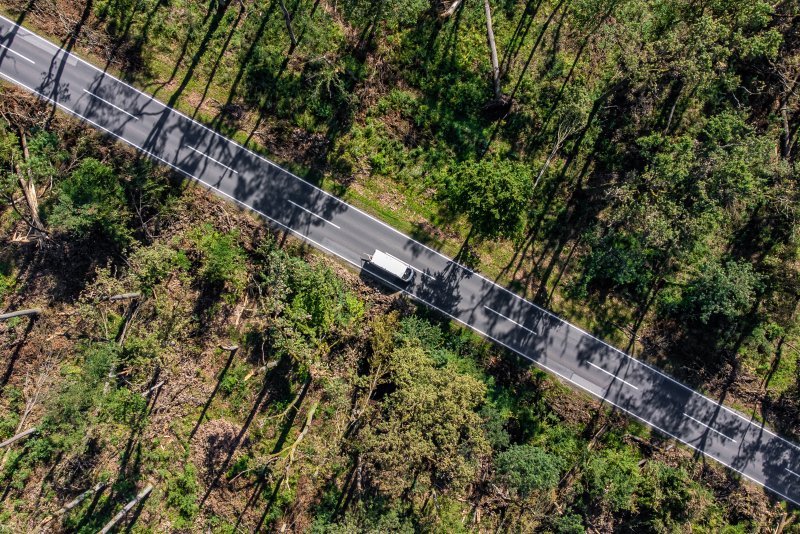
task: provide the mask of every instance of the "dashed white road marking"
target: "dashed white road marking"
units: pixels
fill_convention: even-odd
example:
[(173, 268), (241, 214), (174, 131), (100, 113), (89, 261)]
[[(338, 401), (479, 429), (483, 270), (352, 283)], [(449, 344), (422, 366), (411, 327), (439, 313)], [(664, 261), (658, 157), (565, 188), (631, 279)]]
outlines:
[(527, 327), (512, 319), (493, 309), (485, 305), (484, 304), (484, 308), (493, 313), (505, 319), (510, 322), (534, 335), (538, 336), (537, 332)]
[(730, 437), (708, 425), (684, 412), (683, 415), (688, 418), (706, 428), (728, 440), (732, 441), (734, 443), (738, 443), (735, 439)]
[(132, 114), (109, 101), (88, 90), (84, 88), (83, 91), (94, 98), (121, 112), (135, 120), (139, 120), (139, 117)]
[(311, 215), (340, 230), (340, 226), (339, 226), (327, 219), (317, 214), (298, 204), (292, 201), (287, 199), (288, 202), (294, 206)]
[(230, 171), (235, 174), (238, 174), (238, 171), (226, 165), (210, 156), (195, 148), (186, 144), (185, 147), (186, 148), (193, 151), (210, 160), (220, 166)]
[(800, 478), (800, 474), (788, 468), (785, 468), (785, 470), (796, 477)]
[(0, 47), (28, 62), (33, 65), (35, 65), (35, 62), (31, 59), (25, 56), (5, 45), (1, 44), (0, 43)]
[(631, 383), (610, 372), (603, 368), (591, 362), (587, 362), (591, 366), (612, 377), (616, 380), (621, 382), (626, 385), (636, 390), (640, 389)]

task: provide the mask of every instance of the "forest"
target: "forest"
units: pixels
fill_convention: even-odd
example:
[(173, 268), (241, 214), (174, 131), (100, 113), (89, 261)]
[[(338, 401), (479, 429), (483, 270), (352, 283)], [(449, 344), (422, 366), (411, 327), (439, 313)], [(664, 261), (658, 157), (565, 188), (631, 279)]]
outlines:
[[(3, 310), (36, 309), (37, 313), (0, 322), (0, 441), (31, 431), (0, 450), (0, 530), (98, 531), (132, 502), (121, 524), (132, 530), (353, 532), (358, 531), (737, 532), (794, 530), (797, 515), (759, 489), (545, 375), (506, 353), (338, 265), (148, 161), (7, 86), (0, 99), (0, 302)], [(104, 0), (89, 2), (3, 0), (4, 13), (198, 119), (633, 354), (797, 440), (800, 435), (797, 307), (799, 298), (796, 138), (800, 124), (800, 7), (792, 1), (575, 0), (531, 1), (327, 0)]]

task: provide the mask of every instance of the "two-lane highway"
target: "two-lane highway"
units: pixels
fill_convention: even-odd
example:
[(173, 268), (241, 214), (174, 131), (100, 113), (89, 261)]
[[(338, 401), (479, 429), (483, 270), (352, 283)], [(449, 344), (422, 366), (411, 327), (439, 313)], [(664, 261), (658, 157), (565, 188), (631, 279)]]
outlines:
[[(800, 448), (754, 421), (698, 393), (661, 372), (629, 356), (541, 308), (307, 182), (156, 100), (6, 19), (0, 17), (0, 76), (191, 178), (236, 203), (258, 213), (276, 227), (281, 228), (377, 278), (503, 346), (535, 362), (539, 366), (763, 486), (785, 499), (800, 505)], [(416, 272), (413, 282), (404, 288), (361, 260), (377, 247), (412, 265)]]

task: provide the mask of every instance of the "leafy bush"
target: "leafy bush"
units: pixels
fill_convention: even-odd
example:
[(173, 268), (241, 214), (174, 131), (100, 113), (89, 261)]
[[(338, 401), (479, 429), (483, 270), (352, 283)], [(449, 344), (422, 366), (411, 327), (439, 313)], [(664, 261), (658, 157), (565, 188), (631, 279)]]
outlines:
[(94, 233), (105, 236), (118, 246), (125, 247), (130, 243), (132, 236), (128, 224), (129, 218), (124, 189), (113, 168), (93, 158), (85, 158), (70, 176), (59, 184), (56, 202), (47, 218), (48, 223), (81, 237)]
[(754, 271), (750, 263), (739, 261), (729, 261), (723, 265), (712, 260), (706, 264), (702, 272), (688, 284), (683, 293), (682, 310), (688, 313), (690, 317), (705, 325), (715, 320), (729, 322), (747, 313), (755, 301), (756, 294), (761, 284), (761, 276)]
[(199, 275), (202, 280), (209, 285), (222, 287), (234, 294), (240, 293), (245, 287), (247, 280), (247, 269), (245, 252), (238, 244), (238, 233), (234, 230), (224, 233), (219, 232), (209, 224), (205, 224), (190, 234), (190, 238), (199, 255), (200, 260)]
[(513, 445), (498, 455), (495, 463), (498, 472), (507, 485), (524, 498), (535, 492), (553, 488), (558, 484), (563, 463), (558, 457), (537, 446), (525, 445)]
[(630, 511), (634, 505), (634, 496), (641, 482), (641, 477), (636, 456), (627, 450), (605, 449), (592, 455), (586, 466), (583, 478), (583, 487), (590, 498), (599, 503), (606, 505), (613, 512)]
[(151, 295), (154, 287), (171, 273), (178, 269), (188, 270), (189, 263), (184, 251), (178, 251), (163, 243), (156, 243), (147, 247), (136, 247), (128, 258), (128, 263), (131, 267), (132, 273), (139, 285), (139, 290), (146, 296)]
[(529, 204), (532, 183), (530, 169), (527, 165), (507, 160), (496, 161), (485, 159), (478, 162), (467, 161), (461, 164), (455, 169), (446, 190), (445, 199), (452, 211), (465, 213), (477, 234), (484, 237), (511, 236), (515, 235), (523, 222), (526, 210)]
[(183, 469), (180, 473), (169, 478), (167, 482), (166, 495), (166, 502), (167, 506), (177, 511), (178, 515), (177, 519), (173, 522), (173, 527), (177, 529), (183, 529), (191, 527), (193, 521), (199, 510), (199, 506), (197, 502), (197, 495), (199, 487), (196, 477), (196, 468), (190, 463), (186, 463)]

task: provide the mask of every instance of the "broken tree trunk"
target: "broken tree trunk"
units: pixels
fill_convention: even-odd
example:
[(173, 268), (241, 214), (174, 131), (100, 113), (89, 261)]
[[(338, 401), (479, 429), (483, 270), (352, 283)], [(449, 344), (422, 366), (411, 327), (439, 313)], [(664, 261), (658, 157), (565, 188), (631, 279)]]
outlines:
[(500, 82), (500, 71), (494, 34), (489, 0), (484, 0), (484, 6), (487, 31), (487, 40), (490, 50), (492, 68), (493, 84), (495, 99), (500, 101), (502, 97)]
[[(39, 214), (39, 203), (34, 181), (29, 172), (27, 172), (27, 179), (21, 168), (17, 165), (18, 182), (22, 190), (27, 205), (30, 212), (30, 220), (29, 225), (33, 226), (32, 230), (40, 237), (44, 236), (46, 233)], [(20, 142), (22, 149), (25, 162), (30, 161), (30, 156), (25, 133), (20, 128)]]
[(0, 314), (0, 321), (4, 321), (12, 318), (26, 316), (35, 317), (39, 316), (42, 312), (42, 310), (38, 308), (32, 309), (25, 309), (7, 313), (3, 314)]
[(152, 484), (148, 484), (145, 488), (118, 513), (99, 531), (99, 534), (106, 534), (111, 531), (116, 524), (131, 510), (137, 505), (151, 492), (153, 488)]
[(448, 8), (440, 13), (439, 17), (443, 19), (448, 18), (454, 14), (462, 3), (462, 0), (454, 0)]
[(0, 443), (0, 448), (3, 448), (9, 446), (14, 443), (24, 438), (37, 432), (38, 430), (35, 426), (29, 429), (17, 434), (6, 440)]

